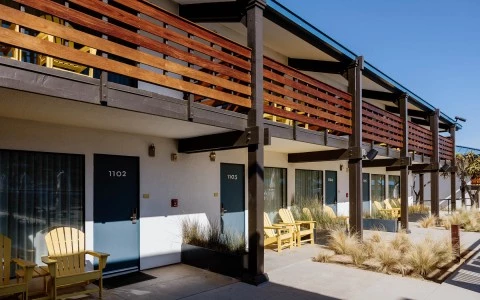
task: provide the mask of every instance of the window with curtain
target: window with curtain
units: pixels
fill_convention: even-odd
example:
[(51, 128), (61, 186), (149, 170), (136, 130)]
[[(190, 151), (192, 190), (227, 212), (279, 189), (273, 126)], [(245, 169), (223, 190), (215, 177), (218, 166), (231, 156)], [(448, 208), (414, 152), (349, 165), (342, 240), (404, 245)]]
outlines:
[(399, 199), (400, 197), (400, 176), (393, 175), (389, 175), (388, 177), (389, 183), (388, 198), (391, 199)]
[(45, 233), (51, 228), (61, 226), (71, 226), (84, 231), (84, 155), (77, 155), (8, 150), (0, 150), (0, 233), (12, 239), (12, 256), (40, 263), (41, 256), (47, 254), (44, 239)]
[(383, 201), (385, 198), (385, 175), (371, 174), (371, 192), (370, 190), (372, 202), (373, 201)]
[(295, 205), (301, 207), (311, 206), (315, 204), (323, 204), (323, 172), (316, 170), (307, 170), (295, 169)]
[(264, 178), (264, 208), (265, 212), (269, 215), (271, 222), (278, 222), (278, 210), (283, 207), (286, 207), (287, 203), (287, 170), (283, 168), (277, 168), (265, 167)]

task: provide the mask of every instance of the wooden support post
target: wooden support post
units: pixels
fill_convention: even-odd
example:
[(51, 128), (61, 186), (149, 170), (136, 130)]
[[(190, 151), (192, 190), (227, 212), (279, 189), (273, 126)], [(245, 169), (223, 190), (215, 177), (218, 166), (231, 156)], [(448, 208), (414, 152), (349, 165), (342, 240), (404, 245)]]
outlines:
[(364, 65), (364, 60), (362, 56), (359, 56), (348, 68), (348, 91), (352, 96), (352, 133), (349, 137), (349, 152), (353, 154), (349, 159), (349, 208), (350, 228), (352, 233), (356, 233), (362, 241), (363, 237), (362, 210), (362, 153), (361, 149), (362, 143), (362, 76)]
[(419, 204), (423, 206), (424, 204), (424, 173), (420, 173), (419, 176)]
[(433, 147), (430, 163), (435, 166), (435, 170), (430, 173), (431, 179), (431, 213), (435, 216), (439, 217), (439, 174), (440, 176), (439, 169), (440, 160), (439, 159), (439, 113), (440, 115), (439, 109), (435, 109), (434, 113), (430, 118), (430, 127), (432, 134), (432, 149)]
[(248, 255), (248, 274), (244, 275), (244, 280), (249, 283), (257, 285), (264, 282), (268, 281), (268, 276), (264, 272), (264, 231), (263, 227), (264, 199), (264, 147), (263, 98), (263, 13), (266, 6), (265, 0), (249, 0), (246, 7), (247, 21), (247, 45), (252, 49), (251, 64), (251, 93), (252, 105), (248, 115), (248, 127), (258, 127), (259, 143), (255, 145), (248, 145), (248, 244), (249, 248)]
[(452, 140), (452, 148), (453, 155), (451, 159), (451, 170), (450, 174), (451, 184), (451, 210), (454, 211), (456, 210), (456, 156), (455, 158), (456, 152), (455, 154), (456, 144), (455, 139), (456, 125), (454, 125), (450, 127), (450, 136)]
[[(408, 166), (402, 166), (400, 172), (400, 188), (401, 206), (400, 204), (401, 212), (401, 226), (405, 231), (409, 232), (408, 225), (408, 192), (409, 188), (408, 175)], [(400, 150), (400, 154), (401, 158), (407, 158), (409, 153), (408, 150), (408, 142), (409, 144), (408, 135), (408, 96), (409, 95), (405, 94), (400, 97), (399, 102), (400, 117), (401, 117), (403, 125), (402, 133), (403, 137), (403, 146)]]

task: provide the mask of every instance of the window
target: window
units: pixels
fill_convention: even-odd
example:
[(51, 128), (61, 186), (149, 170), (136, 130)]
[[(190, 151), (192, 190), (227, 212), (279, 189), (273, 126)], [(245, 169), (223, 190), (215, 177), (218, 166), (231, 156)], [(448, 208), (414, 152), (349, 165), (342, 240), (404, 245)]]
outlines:
[(268, 214), (272, 222), (277, 222), (278, 214), (278, 210), (283, 207), (286, 207), (287, 201), (286, 196), (287, 182), (286, 178), (287, 170), (282, 168), (273, 168), (265, 167), (264, 186), (264, 209)]
[(304, 207), (323, 203), (323, 172), (315, 170), (304, 170), (296, 169), (295, 172), (295, 200), (294, 204), (300, 207)]
[(8, 150), (0, 150), (0, 233), (12, 239), (12, 256), (40, 263), (41, 256), (47, 254), (44, 239), (45, 233), (53, 227), (62, 226), (69, 226), (77, 228), (83, 231), (84, 221), (84, 155), (59, 154)]
[(400, 176), (393, 175), (389, 175), (388, 177), (389, 183), (388, 198), (391, 199), (399, 199), (400, 197)]
[(371, 197), (372, 201), (383, 201), (385, 198), (385, 175), (372, 174), (371, 177)]

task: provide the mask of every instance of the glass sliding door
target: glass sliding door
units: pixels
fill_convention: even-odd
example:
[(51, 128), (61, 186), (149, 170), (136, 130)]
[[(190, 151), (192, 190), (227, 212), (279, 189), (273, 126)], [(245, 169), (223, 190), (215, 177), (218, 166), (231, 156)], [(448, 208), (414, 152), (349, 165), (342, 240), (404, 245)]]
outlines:
[(287, 170), (283, 168), (277, 168), (265, 167), (264, 184), (264, 208), (265, 212), (269, 215), (271, 222), (278, 222), (278, 210), (283, 207), (286, 207), (287, 203)]
[(388, 194), (388, 198), (397, 200), (400, 199), (400, 176), (394, 175), (389, 175), (388, 178), (389, 185)]
[(314, 206), (323, 204), (323, 172), (316, 170), (306, 170), (296, 169), (295, 172), (295, 197), (294, 204), (300, 208)]
[(7, 150), (0, 150), (0, 233), (11, 238), (13, 251), (12, 256), (40, 263), (41, 256), (47, 254), (43, 235), (50, 229), (59, 226), (71, 226), (84, 231), (84, 155), (76, 155)]
[(373, 201), (377, 201), (382, 202), (385, 198), (385, 175), (371, 174), (371, 200)]

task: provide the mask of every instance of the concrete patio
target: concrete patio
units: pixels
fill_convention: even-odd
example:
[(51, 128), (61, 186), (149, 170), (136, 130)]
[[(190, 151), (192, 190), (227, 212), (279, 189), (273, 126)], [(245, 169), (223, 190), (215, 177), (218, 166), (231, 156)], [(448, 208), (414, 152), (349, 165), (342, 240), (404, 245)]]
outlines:
[[(240, 282), (235, 279), (185, 265), (179, 264), (141, 272), (151, 276), (149, 280), (105, 290), (105, 299), (262, 299), (379, 299), (421, 299), (428, 300), (449, 299), (476, 300), (480, 298), (480, 233), (461, 233), (463, 247), (475, 249), (476, 253), (459, 269), (452, 274), (444, 283), (440, 284), (425, 280), (378, 273), (330, 263), (316, 263), (311, 260), (322, 246), (316, 245), (305, 245), (299, 248), (288, 249), (279, 253), (269, 250), (265, 251), (265, 269), (271, 281), (257, 287)], [(448, 235), (449, 231), (438, 229), (419, 229), (412, 223), (412, 240), (420, 239), (428, 235), (436, 238)], [(365, 237), (372, 233), (365, 231)], [(97, 299), (92, 296), (84, 299)], [(394, 234), (384, 232), (386, 236)]]

